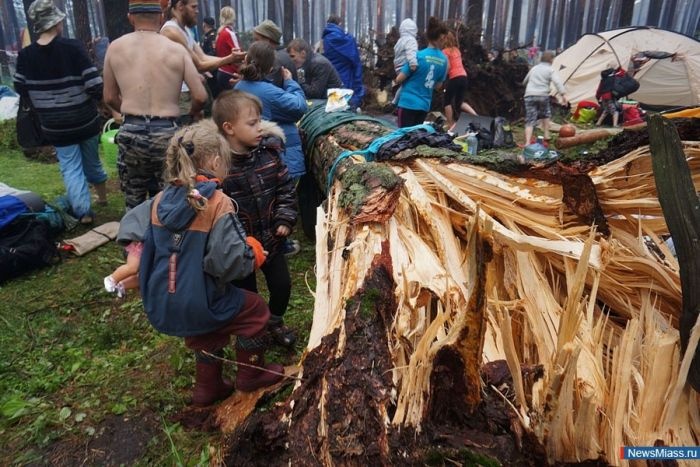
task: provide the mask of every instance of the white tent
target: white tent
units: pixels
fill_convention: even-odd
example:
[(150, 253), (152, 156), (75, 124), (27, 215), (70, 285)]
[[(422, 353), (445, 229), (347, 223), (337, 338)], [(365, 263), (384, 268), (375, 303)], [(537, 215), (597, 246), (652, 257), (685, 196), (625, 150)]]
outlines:
[(582, 100), (595, 100), (595, 93), (600, 80), (600, 72), (613, 64), (629, 70), (631, 57), (640, 52), (657, 52), (673, 54), (671, 58), (651, 59), (640, 67), (634, 77), (640, 82), (640, 89), (629, 97), (649, 106), (666, 106), (670, 107), (696, 105), (700, 104), (700, 41), (679, 33), (648, 27), (631, 27), (597, 33), (585, 34), (578, 41), (554, 59), (553, 68), (565, 83), (569, 100), (575, 104)]

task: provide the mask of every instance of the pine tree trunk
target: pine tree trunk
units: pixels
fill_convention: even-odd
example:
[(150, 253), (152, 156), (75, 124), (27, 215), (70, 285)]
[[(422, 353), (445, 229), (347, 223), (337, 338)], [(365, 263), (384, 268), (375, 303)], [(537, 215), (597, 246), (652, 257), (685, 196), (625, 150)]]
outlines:
[(293, 39), (294, 35), (294, 17), (296, 10), (296, 0), (284, 0), (283, 25), (283, 44), (287, 44)]
[(103, 0), (103, 2), (105, 13), (107, 37), (112, 42), (123, 35), (132, 31), (133, 29), (129, 23), (127, 18), (128, 12), (128, 2), (124, 2), (123, 0)]
[(83, 43), (87, 50), (91, 50), (92, 35), (90, 27), (88, 6), (87, 5), (87, 0), (73, 0), (73, 15), (77, 39)]
[(311, 22), (310, 15), (310, 2), (313, 0), (302, 0), (302, 13), (303, 19), (302, 17), (303, 29), (303, 37), (307, 40), (311, 40), (310, 23)]
[(29, 7), (31, 4), (33, 0), (22, 0), (25, 14), (25, 17), (27, 21), (27, 28), (29, 32), (32, 43), (36, 40), (37, 36), (35, 32), (34, 31), (33, 22), (30, 18), (28, 12)]

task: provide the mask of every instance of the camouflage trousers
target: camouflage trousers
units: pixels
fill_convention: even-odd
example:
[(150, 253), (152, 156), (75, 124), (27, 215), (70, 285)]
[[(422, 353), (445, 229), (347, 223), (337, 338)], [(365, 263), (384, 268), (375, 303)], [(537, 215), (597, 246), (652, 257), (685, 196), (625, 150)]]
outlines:
[(127, 209), (133, 208), (147, 199), (156, 195), (163, 187), (162, 177), (166, 151), (170, 141), (177, 128), (176, 122), (165, 119), (151, 119), (138, 117), (126, 117), (115, 139), (119, 149), (117, 165), (121, 189), (125, 196), (125, 202)]

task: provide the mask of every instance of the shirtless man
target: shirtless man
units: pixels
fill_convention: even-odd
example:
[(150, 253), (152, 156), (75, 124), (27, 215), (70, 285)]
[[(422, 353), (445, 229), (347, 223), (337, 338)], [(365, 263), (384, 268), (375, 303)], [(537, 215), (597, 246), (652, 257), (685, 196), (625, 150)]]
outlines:
[(228, 55), (224, 57), (218, 57), (206, 55), (200, 46), (186, 29), (187, 28), (196, 27), (198, 15), (198, 0), (170, 0), (172, 18), (164, 23), (161, 29), (161, 34), (173, 41), (182, 45), (190, 52), (192, 59), (197, 70), (201, 73), (216, 70), (222, 66), (234, 63), (242, 63), (245, 57), (245, 52), (239, 50), (233, 51)]
[(116, 139), (119, 148), (118, 167), (121, 188), (124, 193), (127, 209), (133, 208), (161, 190), (163, 163), (167, 146), (177, 127), (176, 120), (180, 115), (178, 103), (182, 81), (188, 85), (191, 93), (191, 106), (188, 113), (197, 119), (206, 101), (207, 94), (188, 52), (182, 47), (158, 33), (162, 18), (159, 0), (129, 0), (129, 20), (136, 30), (112, 42), (105, 56), (103, 100), (110, 106), (123, 114), (124, 120)]
[[(198, 16), (198, 0), (170, 0), (170, 9), (172, 18), (164, 23), (160, 31), (162, 35), (183, 46), (189, 51), (196, 69), (201, 73), (211, 76), (210, 71), (214, 71), (225, 65), (242, 62), (245, 56), (245, 51), (235, 50), (225, 57), (217, 57), (206, 55), (200, 46), (186, 28), (196, 27)], [(183, 116), (189, 106), (190, 93), (187, 85), (183, 82), (179, 103), (181, 112)], [(183, 123), (190, 123), (186, 115), (179, 120)]]

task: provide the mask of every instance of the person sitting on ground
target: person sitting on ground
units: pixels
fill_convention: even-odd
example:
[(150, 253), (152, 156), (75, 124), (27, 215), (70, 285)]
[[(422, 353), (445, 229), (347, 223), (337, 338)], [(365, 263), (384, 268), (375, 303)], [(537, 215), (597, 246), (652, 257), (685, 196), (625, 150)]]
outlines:
[[(263, 106), (258, 98), (251, 94), (236, 89), (219, 96), (213, 105), (213, 119), (228, 142), (231, 150), (231, 164), (228, 174), (222, 183), (223, 191), (237, 202), (239, 217), (247, 234), (259, 240), (268, 254), (261, 268), (266, 280), (269, 297), (270, 317), (269, 330), (276, 343), (292, 348), (296, 340), (296, 333), (284, 324), (284, 315), (287, 310), (291, 292), (291, 278), (284, 250), (285, 239), (290, 235), (297, 218), (295, 190), (295, 184), (281, 158), (283, 134), (281, 129), (271, 121), (260, 123)], [(250, 47), (249, 56), (255, 57), (240, 70), (246, 77), (252, 73), (262, 77), (274, 61), (274, 51), (266, 44), (259, 42)], [(233, 283), (240, 287), (255, 293), (258, 289), (255, 272), (251, 272), (248, 276)], [(262, 61), (255, 45), (267, 47), (269, 55)], [(258, 82), (269, 89), (277, 89), (272, 83)], [(237, 86), (247, 82), (243, 80)]]
[(327, 99), (327, 90), (333, 88), (342, 88), (343, 84), (338, 73), (329, 60), (321, 54), (314, 53), (306, 40), (298, 38), (290, 42), (287, 48), (289, 55), (297, 69), (297, 79), (305, 94), (306, 98), (311, 99)]
[(43, 134), (47, 141), (55, 147), (58, 160), (72, 214), (83, 224), (91, 224), (94, 220), (88, 183), (95, 187), (100, 204), (107, 204), (106, 185), (107, 176), (98, 155), (98, 143), (102, 124), (96, 107), (102, 96), (103, 81), (96, 67), (90, 60), (84, 47), (80, 41), (62, 37), (65, 14), (49, 0), (35, 0), (28, 9), (28, 15), (34, 26), (34, 32), (39, 35), (36, 41), (19, 52), (14, 79), (14, 87), (18, 94), (31, 102), (41, 124)]
[(598, 87), (596, 91), (596, 97), (601, 109), (601, 113), (595, 125), (601, 126), (608, 114), (612, 116), (612, 122), (614, 127), (618, 126), (620, 112), (618, 107), (617, 100), (613, 95), (613, 90), (616, 76), (624, 75), (624, 70), (620, 67), (616, 67), (615, 64), (610, 64), (606, 69), (601, 72), (601, 79)]
[(531, 144), (534, 128), (538, 120), (542, 119), (542, 124), (545, 142), (550, 139), (549, 130), (551, 114), (550, 97), (550, 87), (553, 82), (558, 93), (562, 98), (563, 104), (566, 105), (568, 101), (566, 97), (566, 88), (556, 72), (552, 69), (551, 65), (555, 55), (550, 51), (544, 51), (542, 55), (540, 63), (532, 68), (524, 78), (523, 83), (526, 87), (524, 95), (524, 100), (526, 117), (525, 128), (525, 146)]
[[(162, 188), (162, 175), (164, 156), (170, 140), (177, 128), (176, 120), (180, 115), (179, 100), (182, 82), (187, 83), (191, 97), (188, 113), (194, 119), (200, 118), (207, 94), (188, 52), (178, 44), (158, 33), (162, 17), (161, 7), (158, 0), (129, 0), (129, 21), (133, 24), (135, 31), (120, 37), (110, 44), (105, 60), (104, 81), (104, 101), (112, 108), (124, 115), (124, 120), (116, 139), (119, 149), (117, 164), (121, 188), (124, 193), (126, 208), (131, 209), (158, 193)], [(144, 84), (144, 77), (148, 77), (148, 83)]]
[(229, 146), (211, 120), (204, 120), (178, 131), (171, 140), (167, 153), (164, 174), (166, 188), (154, 198), (128, 212), (121, 221), (119, 239), (127, 231), (133, 232), (130, 237), (144, 241), (139, 274), (139, 281), (145, 312), (152, 326), (161, 333), (184, 338), (186, 346), (196, 354), (196, 368), (192, 402), (196, 406), (207, 406), (230, 395), (235, 385), (224, 379), (222, 373), (223, 349), (229, 344), (231, 335), (236, 335), (236, 359), (238, 366), (235, 384), (237, 390), (249, 392), (277, 383), (284, 377), (284, 368), (278, 364), (266, 364), (264, 354), (267, 347), (267, 327), (271, 312), (260, 295), (235, 287), (231, 282), (248, 276), (265, 261), (265, 252), (257, 240), (246, 235), (237, 217), (233, 201), (218, 188), (218, 180), (224, 179), (228, 171)]
[(449, 63), (448, 72), (448, 80), (445, 91), (444, 100), (445, 105), (444, 109), (446, 120), (446, 128), (451, 130), (459, 117), (460, 112), (464, 111), (472, 115), (477, 115), (473, 108), (464, 101), (467, 87), (467, 73), (462, 62), (462, 58), (458, 43), (454, 33), (450, 30), (445, 37), (442, 51), (447, 58)]
[(282, 37), (282, 31), (272, 20), (266, 20), (257, 25), (253, 30), (253, 37), (255, 41), (266, 41), (274, 47), (275, 51), (275, 63), (272, 72), (266, 76), (266, 79), (281, 88), (284, 88), (284, 77), (283, 68), (291, 72), (293, 81), (297, 81), (296, 67), (290, 57), (285, 47), (280, 45), (280, 41)]
[(448, 29), (436, 18), (430, 17), (426, 34), (429, 46), (417, 53), (418, 68), (411, 74), (410, 63), (406, 62), (396, 79), (396, 83), (403, 86), (398, 100), (398, 127), (408, 127), (424, 123), (432, 102), (433, 89), (439, 89), (447, 78), (448, 60), (440, 49), (444, 37)]
[(344, 31), (341, 26), (341, 18), (335, 15), (331, 15), (327, 20), (327, 24), (322, 34), (323, 46), (323, 54), (332, 63), (339, 75), (345, 88), (353, 90), (353, 95), (349, 102), (350, 108), (354, 109), (359, 107), (365, 94), (362, 78), (363, 74), (362, 65), (357, 44), (355, 38), (350, 34)]

